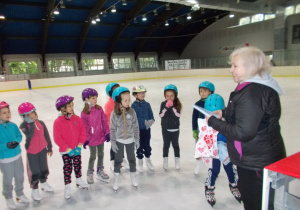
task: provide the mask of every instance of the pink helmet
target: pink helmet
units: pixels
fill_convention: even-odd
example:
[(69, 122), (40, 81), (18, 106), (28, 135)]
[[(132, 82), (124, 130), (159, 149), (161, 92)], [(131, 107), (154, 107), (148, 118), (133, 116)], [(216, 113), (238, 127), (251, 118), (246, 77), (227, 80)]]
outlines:
[(9, 108), (9, 103), (8, 105), (5, 101), (1, 101), (0, 104), (0, 109), (7, 107)]
[(36, 110), (33, 104), (32, 104), (28, 102), (26, 102), (22, 103), (20, 106), (19, 104), (18, 111), (20, 115), (24, 115), (32, 112)]

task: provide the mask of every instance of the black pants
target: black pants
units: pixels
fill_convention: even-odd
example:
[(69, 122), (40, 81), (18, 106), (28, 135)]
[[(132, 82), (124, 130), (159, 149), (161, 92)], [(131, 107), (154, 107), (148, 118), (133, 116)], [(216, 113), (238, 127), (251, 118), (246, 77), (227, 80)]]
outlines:
[(38, 185), (40, 181), (42, 183), (46, 182), (47, 178), (49, 174), (48, 166), (47, 161), (47, 149), (45, 148), (40, 152), (36, 154), (33, 154), (27, 153), (27, 157), (28, 163), (27, 161), (28, 166), (27, 168), (28, 178), (30, 183), (30, 187), (33, 189), (38, 189)]
[(163, 148), (163, 157), (168, 157), (168, 155), (171, 142), (174, 150), (174, 153), (175, 157), (180, 157), (179, 139), (179, 130), (174, 132), (170, 132), (165, 129), (162, 129), (163, 141), (164, 141)]
[[(256, 171), (254, 170), (250, 170), (239, 167), (237, 167), (238, 177), (239, 177), (238, 182), (238, 187), (240, 191), (245, 210), (260, 210), (262, 206), (262, 200), (263, 178), (263, 170)], [(273, 205), (274, 201), (274, 189), (270, 187), (269, 205), (269, 209), (274, 209)]]
[(138, 159), (142, 159), (144, 156), (148, 158), (151, 156), (151, 151), (152, 149), (150, 145), (151, 133), (150, 127), (148, 130), (140, 130), (140, 147), (138, 148), (136, 152), (137, 156)]

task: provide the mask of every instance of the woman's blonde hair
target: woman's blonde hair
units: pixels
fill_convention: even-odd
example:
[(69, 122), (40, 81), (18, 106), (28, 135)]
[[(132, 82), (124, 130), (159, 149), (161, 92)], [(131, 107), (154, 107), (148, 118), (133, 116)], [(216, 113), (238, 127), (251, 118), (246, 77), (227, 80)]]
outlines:
[(243, 65), (248, 72), (248, 79), (258, 74), (261, 76), (264, 73), (270, 73), (271, 71), (271, 65), (269, 60), (261, 50), (255, 47), (243, 47), (238, 49), (237, 49), (232, 52), (229, 58), (229, 64), (232, 64), (233, 60), (236, 56), (242, 61)]

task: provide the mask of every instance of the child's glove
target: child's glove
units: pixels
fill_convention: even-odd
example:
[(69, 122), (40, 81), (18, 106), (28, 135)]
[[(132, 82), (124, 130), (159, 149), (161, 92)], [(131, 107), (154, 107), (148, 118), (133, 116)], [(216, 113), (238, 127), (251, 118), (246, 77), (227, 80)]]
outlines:
[(139, 149), (140, 145), (140, 141), (139, 140), (135, 140), (134, 145), (136, 149)]
[(110, 142), (110, 134), (109, 133), (105, 135), (105, 138), (106, 142)]
[(74, 150), (74, 156), (77, 156), (81, 154), (82, 144), (79, 144)]
[(172, 100), (168, 100), (166, 104), (166, 107), (169, 108), (172, 106), (173, 106), (173, 101)]
[(119, 149), (116, 143), (116, 141), (111, 141), (111, 145), (113, 152), (117, 153), (117, 152)]
[(86, 149), (86, 147), (89, 143), (89, 140), (86, 140), (83, 146), (84, 149)]
[(197, 142), (198, 138), (198, 131), (197, 130), (193, 130), (193, 137)]
[(17, 141), (11, 141), (13, 142), (8, 142), (7, 145), (8, 150), (9, 149), (13, 149), (17, 147), (19, 144)]
[(74, 150), (70, 149), (72, 148), (67, 148), (66, 152), (69, 156), (70, 157), (74, 156)]
[(145, 122), (146, 130), (147, 130), (153, 125), (154, 121), (155, 120), (147, 120), (149, 121), (145, 120)]

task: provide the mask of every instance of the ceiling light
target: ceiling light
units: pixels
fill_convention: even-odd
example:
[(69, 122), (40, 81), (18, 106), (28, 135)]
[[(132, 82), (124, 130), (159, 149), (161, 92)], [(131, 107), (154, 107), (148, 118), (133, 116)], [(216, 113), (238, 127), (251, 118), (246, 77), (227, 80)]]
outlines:
[(195, 4), (192, 6), (192, 10), (195, 11), (196, 11), (200, 9), (200, 6), (197, 4)]
[(122, 0), (122, 5), (124, 6), (128, 5), (127, 4), (126, 0)]
[(230, 14), (229, 17), (232, 18), (236, 15), (233, 14)]
[(93, 23), (91, 24), (96, 24), (96, 20), (94, 19), (93, 18), (91, 22)]
[(147, 20), (147, 18), (145, 14), (144, 13), (142, 20), (145, 21)]
[(58, 8), (55, 8), (53, 12), (55, 15), (59, 15), (60, 14)]
[(166, 10), (170, 10), (170, 4), (168, 2), (166, 5)]
[(100, 17), (98, 16), (96, 16), (96, 22), (100, 22)]
[(0, 19), (5, 19), (5, 16), (4, 15), (0, 15)]
[(115, 13), (116, 11), (116, 9), (115, 5), (113, 5), (111, 11), (111, 12)]
[(193, 18), (192, 17), (190, 13), (187, 15), (187, 19), (189, 20)]
[(169, 26), (168, 20), (165, 21), (165, 26)]

